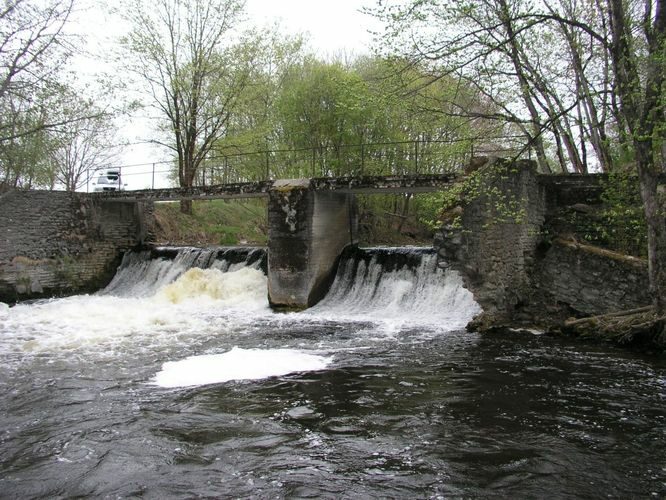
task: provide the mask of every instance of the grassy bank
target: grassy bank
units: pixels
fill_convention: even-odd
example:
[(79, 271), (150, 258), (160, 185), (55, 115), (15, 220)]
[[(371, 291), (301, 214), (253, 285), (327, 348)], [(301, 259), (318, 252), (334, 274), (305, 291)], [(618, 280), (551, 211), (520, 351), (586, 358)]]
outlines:
[(156, 203), (155, 208), (156, 227), (155, 234), (155, 241), (159, 244), (204, 246), (223, 245), (253, 245), (262, 246), (266, 244), (267, 238), (267, 228), (266, 201), (262, 199), (248, 199), (244, 200), (217, 200), (195, 201), (193, 205), (194, 212), (192, 216), (181, 214), (179, 203)]
[[(248, 245), (265, 246), (267, 241), (267, 201), (263, 199), (246, 199), (242, 200), (215, 200), (195, 201), (193, 205), (194, 213), (190, 216), (181, 213), (179, 203), (156, 203), (155, 214), (157, 224), (155, 232), (155, 243), (160, 244), (201, 246), (228, 245)], [(360, 242), (361, 246), (382, 245), (432, 245), (432, 231), (420, 222), (417, 216), (402, 209), (395, 204), (396, 196), (375, 196), (358, 198)]]

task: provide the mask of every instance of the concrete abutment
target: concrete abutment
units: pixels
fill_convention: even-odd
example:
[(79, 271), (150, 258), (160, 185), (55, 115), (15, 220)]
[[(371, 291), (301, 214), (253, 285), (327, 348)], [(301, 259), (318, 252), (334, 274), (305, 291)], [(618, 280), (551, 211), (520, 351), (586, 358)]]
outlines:
[(329, 191), (314, 191), (309, 179), (276, 181), (269, 193), (268, 212), (269, 225), (268, 250), (268, 290), (270, 306), (279, 310), (301, 310), (316, 304), (326, 293), (334, 277), (338, 259), (345, 247), (356, 242), (356, 219), (354, 195)]

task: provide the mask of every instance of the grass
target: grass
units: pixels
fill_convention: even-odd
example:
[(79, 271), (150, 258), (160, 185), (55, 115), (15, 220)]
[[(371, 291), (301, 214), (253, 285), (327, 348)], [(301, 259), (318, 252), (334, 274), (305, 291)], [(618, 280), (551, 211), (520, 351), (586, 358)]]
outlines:
[[(244, 245), (265, 246), (267, 242), (267, 200), (254, 198), (239, 200), (202, 200), (193, 202), (193, 215), (189, 216), (181, 213), (179, 203), (155, 203), (156, 228), (154, 241), (158, 244), (201, 246), (223, 246)], [(377, 197), (373, 198), (374, 203), (362, 202), (360, 208), (359, 233), (359, 242), (362, 246), (381, 245), (432, 245), (432, 231), (418, 221), (414, 214), (407, 217), (395, 214), (396, 209), (392, 205), (394, 197)]]
[(155, 242), (159, 244), (205, 246), (255, 245), (260, 246), (265, 245), (267, 240), (267, 228), (266, 201), (259, 199), (247, 199), (245, 200), (210, 200), (193, 202), (193, 215), (189, 216), (181, 213), (179, 203), (155, 203), (155, 210), (156, 227), (155, 232)]

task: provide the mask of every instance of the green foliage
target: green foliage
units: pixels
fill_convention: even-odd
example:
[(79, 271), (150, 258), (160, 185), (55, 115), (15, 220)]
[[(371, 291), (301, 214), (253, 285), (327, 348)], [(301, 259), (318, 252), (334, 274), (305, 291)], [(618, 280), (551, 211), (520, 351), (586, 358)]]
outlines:
[(436, 217), (422, 221), (434, 230), (442, 227), (445, 223), (457, 228), (461, 227), (461, 207), (474, 201), (482, 201), (493, 216), (488, 225), (507, 223), (521, 224), (525, 222), (526, 214), (522, 201), (514, 191), (506, 192), (504, 183), (509, 180), (509, 174), (517, 173), (515, 162), (503, 160), (495, 160), (487, 163), (482, 167), (464, 176), (449, 189), (432, 196), (429, 200), (431, 213), (436, 213)]
[(100, 99), (86, 97), (84, 91), (62, 83), (54, 84), (47, 91), (36, 94), (29, 105), (17, 100), (0, 101), (0, 110), (7, 111), (0, 119), (0, 129), (13, 136), (0, 141), (0, 180), (14, 187), (52, 189), (56, 187), (72, 191), (85, 185), (88, 173), (113, 163), (115, 151), (113, 147), (115, 128), (112, 115), (96, 102)]
[(298, 39), (276, 39), (263, 49), (263, 63), (255, 67), (251, 79), (253, 83), (245, 88), (240, 98), (241, 104), (233, 109), (225, 135), (215, 143), (215, 159), (210, 160), (216, 183), (271, 178), (307, 177), (328, 175), (438, 173), (455, 170), (470, 158), (474, 136), (499, 132), (483, 120), (477, 120), (473, 130), (467, 119), (456, 116), (455, 110), (479, 101), (470, 87), (452, 78), (431, 79), (423, 66), (405, 66), (405, 62), (375, 57), (360, 58), (350, 63), (335, 61), (325, 62), (304, 54)]
[(364, 141), (373, 120), (374, 109), (367, 83), (356, 73), (345, 68), (339, 63), (325, 63), (314, 60), (308, 60), (303, 65), (293, 68), (288, 76), (277, 103), (277, 109), (282, 131), (282, 143), (286, 149), (331, 149), (332, 154), (320, 155), (315, 158), (317, 170), (320, 175), (343, 175), (351, 172), (358, 163), (353, 155), (345, 154), (342, 146), (358, 144)]
[(427, 245), (432, 244), (433, 230), (421, 221), (425, 219), (434, 217), (431, 206), (435, 206), (430, 202), (433, 194), (406, 195), (402, 194), (394, 195), (361, 195), (357, 196), (359, 219), (359, 241), (361, 245)]
[(161, 243), (211, 245), (230, 245), (245, 244), (264, 245), (267, 239), (266, 230), (266, 209), (264, 200), (250, 199), (246, 200), (222, 200), (194, 201), (193, 215), (182, 214), (177, 204), (169, 203), (158, 203), (155, 207), (155, 214), (157, 222), (156, 235), (156, 241)]
[(625, 170), (616, 169), (608, 175), (608, 179), (604, 184), (604, 190), (602, 196), (605, 206), (599, 226), (599, 234), (609, 247), (620, 252), (635, 255), (645, 255), (647, 251), (647, 229), (645, 215), (640, 194), (638, 178)]

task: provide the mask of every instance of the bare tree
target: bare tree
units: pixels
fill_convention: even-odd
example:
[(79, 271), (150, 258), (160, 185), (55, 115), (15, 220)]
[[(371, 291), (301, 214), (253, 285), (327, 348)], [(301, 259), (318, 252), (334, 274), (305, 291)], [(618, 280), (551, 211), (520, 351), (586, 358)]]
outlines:
[(78, 120), (71, 120), (56, 129), (49, 131), (50, 146), (48, 156), (50, 169), (53, 182), (64, 186), (67, 191), (74, 191), (86, 185), (89, 180), (91, 173), (100, 168), (107, 167), (113, 163), (117, 155), (117, 151), (114, 145), (114, 139), (115, 127), (112, 121), (113, 117), (96, 106), (91, 100), (71, 96), (72, 101), (65, 115), (82, 116), (87, 118)]
[(619, 97), (619, 110), (627, 125), (631, 136), (648, 230), (648, 258), (651, 293), (658, 311), (662, 313), (666, 312), (666, 186), (659, 181), (659, 175), (665, 173), (663, 167), (657, 159), (666, 133), (666, 3), (662, 0), (643, 0), (643, 17), (636, 23), (623, 0), (607, 0), (610, 17), (609, 21), (612, 38), (610, 46), (615, 79), (615, 89)]
[[(517, 0), (427, 1), (413, 0), (402, 4), (386, 3), (374, 13), (387, 21), (388, 30), (384, 39), (392, 50), (407, 47), (407, 56), (419, 61), (431, 61), (443, 75), (456, 74), (470, 82), (477, 82), (477, 88), (505, 112), (494, 115), (499, 119), (521, 124), (527, 132), (531, 128), (537, 136), (547, 134), (555, 140), (558, 159), (563, 165), (566, 155), (573, 171), (584, 169), (587, 159), (586, 140), (590, 140), (599, 164), (608, 169), (613, 163), (610, 141), (619, 144), (623, 154), (633, 154), (648, 228), (648, 257), (650, 269), (650, 286), (655, 305), (661, 313), (666, 309), (666, 187), (662, 184), (664, 139), (666, 132), (666, 6), (663, 0), (598, 0), (578, 3), (574, 0), (539, 0), (527, 3)], [(577, 123), (582, 131), (576, 143), (572, 124)], [(552, 60), (555, 53), (561, 60)]]
[[(149, 97), (161, 120), (165, 137), (152, 141), (171, 150), (177, 159), (179, 186), (188, 187), (193, 185), (198, 169), (218, 139), (223, 136), (231, 113), (243, 89), (247, 85), (250, 73), (242, 47), (232, 42), (233, 29), (240, 20), (243, 6), (242, 0), (135, 0), (126, 8), (125, 17), (133, 24), (133, 30), (123, 42), (133, 61), (130, 67), (146, 86)], [(192, 213), (191, 201), (182, 201), (181, 212)]]
[[(27, 103), (34, 102), (39, 94), (43, 94), (57, 78), (59, 67), (69, 54), (63, 33), (72, 11), (75, 0), (6, 0), (0, 8), (0, 102), (10, 100), (14, 102), (21, 100)], [(25, 128), (17, 129), (15, 120), (0, 119), (0, 142), (14, 139), (47, 128), (53, 124), (47, 120), (37, 123), (32, 123)]]

